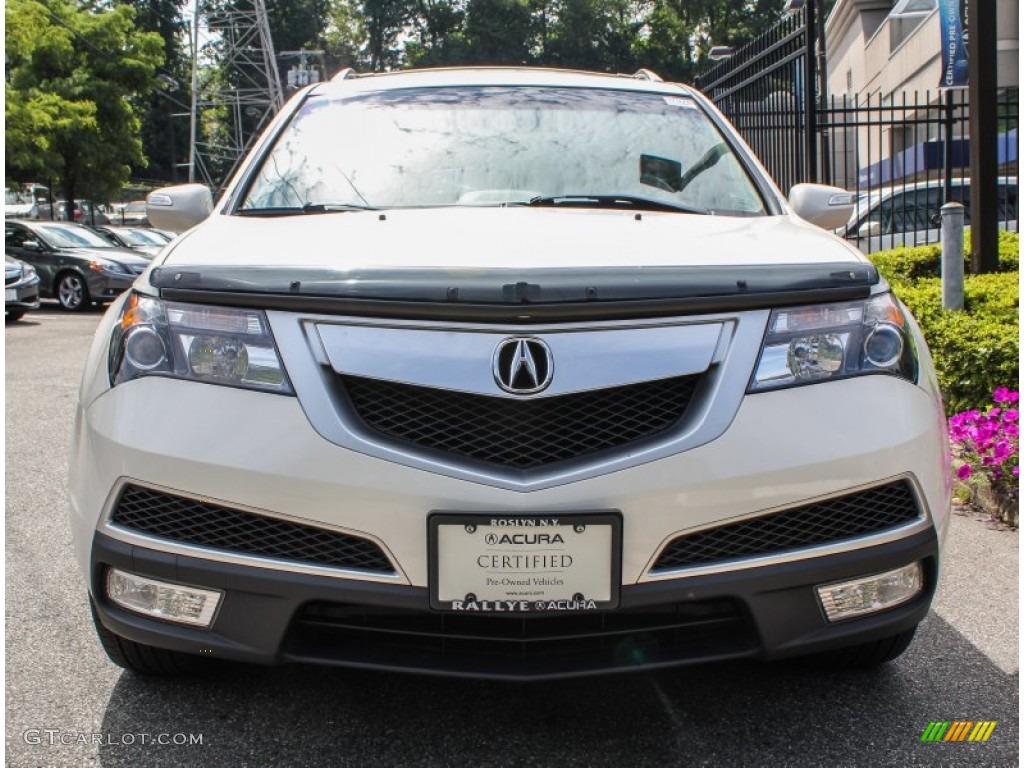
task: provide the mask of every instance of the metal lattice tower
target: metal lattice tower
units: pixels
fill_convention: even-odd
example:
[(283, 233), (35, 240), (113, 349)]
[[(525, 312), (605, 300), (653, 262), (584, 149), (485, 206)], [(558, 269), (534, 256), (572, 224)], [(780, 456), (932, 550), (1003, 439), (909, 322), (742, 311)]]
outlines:
[(216, 191), (226, 182), (257, 136), (283, 104), (284, 97), (264, 0), (196, 0), (192, 29), (193, 66), (190, 141), (189, 180), (204, 182)]

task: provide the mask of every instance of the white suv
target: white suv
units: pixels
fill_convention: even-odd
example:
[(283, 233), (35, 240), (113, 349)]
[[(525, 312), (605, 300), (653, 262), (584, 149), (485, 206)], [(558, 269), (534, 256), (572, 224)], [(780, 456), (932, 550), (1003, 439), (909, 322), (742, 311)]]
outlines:
[(801, 184), (786, 201), (731, 126), (700, 93), (644, 72), (632, 77), (545, 70), (483, 68), (340, 76), (297, 93), (264, 134), (214, 207), (198, 184), (151, 193), (148, 211), (154, 226), (178, 231), (203, 221), (169, 245), (100, 323), (81, 387), (71, 460), (72, 522), (99, 636), (112, 661), (142, 673), (179, 673), (210, 657), (268, 664), (298, 662), (525, 679), (641, 669), (727, 658), (771, 658), (823, 652), (837, 663), (877, 664), (906, 649), (934, 594), (950, 499), (945, 419), (928, 352), (914, 321), (861, 253), (826, 231), (848, 221), (853, 200), (839, 189)]

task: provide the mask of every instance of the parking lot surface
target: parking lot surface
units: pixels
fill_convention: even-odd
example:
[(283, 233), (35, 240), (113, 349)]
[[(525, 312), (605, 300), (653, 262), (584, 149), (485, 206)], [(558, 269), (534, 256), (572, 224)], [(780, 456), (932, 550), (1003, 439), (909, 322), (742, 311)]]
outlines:
[[(1018, 765), (1018, 533), (1001, 530), (962, 513), (953, 516), (938, 599), (907, 654), (885, 668), (867, 673), (823, 673), (804, 663), (734, 663), (540, 684), (504, 684), (316, 668), (229, 668), (183, 682), (140, 679), (109, 664), (94, 637), (83, 579), (73, 559), (67, 512), (67, 451), (79, 378), (100, 312), (71, 315), (47, 306), (6, 327), (6, 760), (12, 766), (411, 766), (686, 765), (801, 766)], [(986, 743), (922, 743), (922, 731), (935, 720), (997, 721)]]

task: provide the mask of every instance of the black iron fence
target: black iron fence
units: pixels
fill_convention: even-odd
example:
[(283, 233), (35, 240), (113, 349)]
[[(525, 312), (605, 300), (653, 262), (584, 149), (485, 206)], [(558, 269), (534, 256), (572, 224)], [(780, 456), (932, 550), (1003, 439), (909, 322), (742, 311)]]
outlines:
[[(897, 246), (939, 242), (939, 210), (946, 201), (963, 203), (968, 225), (971, 216), (969, 110), (965, 91), (908, 92), (886, 97), (832, 97), (819, 113), (820, 138), (818, 144), (821, 165), (831, 183), (857, 193), (857, 212), (844, 234), (867, 253)], [(1019, 89), (1008, 88), (1001, 90), (995, 106), (999, 124), (997, 143), (999, 166), (997, 215), (1001, 228), (1018, 231)]]
[[(819, 64), (820, 44), (817, 34), (808, 35), (808, 24), (816, 21), (799, 14), (785, 19), (729, 59), (704, 72), (695, 82), (732, 121), (784, 192), (801, 181), (835, 184), (858, 194), (857, 213), (842, 233), (867, 253), (895, 246), (938, 242), (939, 235), (938, 212), (945, 201), (963, 202), (970, 222), (969, 111), (966, 91), (933, 91), (870, 96), (834, 96), (823, 98)], [(1000, 227), (1018, 231), (1019, 90), (1015, 87), (1002, 89), (994, 107), (998, 116), (999, 198)]]
[(815, 91), (805, 87), (808, 72), (807, 31), (803, 15), (787, 17), (727, 60), (720, 63), (699, 76), (695, 83), (733, 123), (782, 189), (789, 189), (793, 184), (818, 177), (813, 165), (813, 148), (816, 130), (816, 111), (814, 98), (807, 97)]

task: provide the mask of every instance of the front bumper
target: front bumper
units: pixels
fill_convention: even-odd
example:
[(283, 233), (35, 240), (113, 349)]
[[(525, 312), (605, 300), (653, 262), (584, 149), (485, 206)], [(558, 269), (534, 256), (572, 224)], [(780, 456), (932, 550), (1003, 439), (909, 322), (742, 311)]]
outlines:
[[(83, 384), (74, 430), (70, 490), (76, 552), (103, 623), (115, 633), (145, 644), (266, 664), (300, 661), (524, 679), (745, 657), (776, 658), (887, 637), (910, 628), (925, 616), (936, 584), (940, 544), (948, 521), (949, 488), (943, 415), (925, 389), (882, 375), (746, 396), (725, 433), (705, 445), (626, 468), (525, 492), (415, 468), (333, 444), (313, 429), (297, 398), (149, 376), (108, 389), (104, 366), (107, 332), (99, 333), (86, 368), (97, 375)], [(621, 510), (621, 608), (611, 612), (506, 619), (495, 615), (470, 626), (429, 610), (427, 516), (433, 510), (468, 513), (548, 514), (600, 510)], [(327, 529), (377, 543), (395, 572), (364, 573), (236, 555), (128, 533), (108, 519), (125, 484), (152, 488), (280, 520)], [(920, 520), (890, 536), (852, 539), (829, 546), (678, 571), (654, 569), (660, 553), (674, 538), (899, 479), (911, 483), (920, 507)], [(160, 580), (223, 590), (226, 595), (210, 630), (198, 630), (131, 614), (108, 603), (102, 587), (108, 566)], [(828, 625), (813, 588), (914, 564), (924, 565), (925, 590), (911, 602), (875, 615)], [(518, 625), (526, 636), (502, 641), (516, 653), (495, 653), (491, 640)]]
[(94, 301), (111, 301), (122, 293), (131, 288), (138, 276), (137, 274), (127, 274), (90, 271), (86, 276), (86, 281), (89, 289), (90, 295)]
[(38, 276), (33, 276), (29, 279), (5, 285), (5, 305), (6, 311), (19, 310), (32, 310), (40, 308), (39, 281)]
[[(431, 613), (426, 588), (345, 580), (309, 574), (287, 573), (160, 552), (97, 534), (92, 545), (92, 594), (102, 596), (106, 571), (110, 566), (159, 579), (223, 590), (226, 594), (211, 630), (201, 630), (154, 620), (124, 611), (101, 597), (96, 600), (99, 619), (112, 632), (140, 643), (229, 660), (265, 664), (299, 662), (461, 676), (527, 680), (648, 669), (734, 658), (778, 659), (882, 639), (910, 629), (925, 617), (937, 583), (938, 542), (933, 530), (893, 542), (840, 554), (763, 567), (623, 587), (620, 610), (603, 615), (486, 617)], [(925, 588), (914, 600), (881, 613), (831, 624), (827, 623), (813, 587), (893, 569), (915, 562), (922, 562)]]

